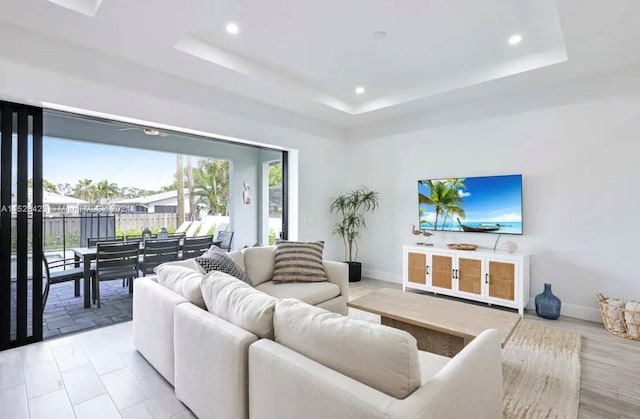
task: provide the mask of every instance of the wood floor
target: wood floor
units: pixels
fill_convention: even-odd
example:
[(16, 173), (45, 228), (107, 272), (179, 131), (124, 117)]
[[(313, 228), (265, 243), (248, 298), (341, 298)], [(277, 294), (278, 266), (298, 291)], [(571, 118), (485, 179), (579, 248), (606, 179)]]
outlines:
[[(608, 333), (601, 324), (564, 317), (554, 321), (545, 320), (538, 317), (534, 313), (526, 312), (525, 318), (547, 326), (567, 329), (580, 333), (582, 337), (582, 352), (581, 363), (582, 367), (580, 395), (579, 418), (590, 419), (606, 419), (611, 418), (640, 419), (640, 342), (623, 339)], [(363, 295), (377, 288), (401, 288), (400, 284), (394, 284), (387, 282), (368, 279), (364, 279), (358, 283), (350, 283), (350, 299)]]

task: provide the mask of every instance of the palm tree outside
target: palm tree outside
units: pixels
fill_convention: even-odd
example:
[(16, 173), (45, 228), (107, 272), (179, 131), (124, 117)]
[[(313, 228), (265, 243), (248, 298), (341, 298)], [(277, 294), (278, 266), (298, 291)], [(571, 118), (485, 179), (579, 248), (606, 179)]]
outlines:
[(104, 180), (99, 182), (95, 187), (95, 193), (97, 198), (102, 198), (109, 199), (115, 197), (119, 195), (119, 189), (116, 183), (110, 183), (106, 180)]
[(87, 178), (79, 180), (74, 188), (74, 192), (75, 196), (86, 201), (92, 201), (95, 196), (95, 190), (94, 185), (92, 180)]
[(203, 159), (198, 162), (198, 167), (193, 169), (194, 197), (196, 197), (195, 204), (203, 207), (209, 215), (229, 215), (229, 161), (225, 160), (207, 159)]

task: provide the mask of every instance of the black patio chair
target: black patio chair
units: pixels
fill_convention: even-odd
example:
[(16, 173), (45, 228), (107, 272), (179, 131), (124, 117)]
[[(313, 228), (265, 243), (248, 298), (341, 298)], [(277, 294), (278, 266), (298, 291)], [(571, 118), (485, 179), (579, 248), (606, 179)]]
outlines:
[(117, 243), (122, 242), (126, 239), (125, 238), (124, 236), (111, 236), (113, 237), (92, 238), (88, 238), (87, 241), (87, 247), (96, 247), (97, 243), (101, 242), (108, 243)]
[(100, 308), (100, 282), (103, 281), (119, 279), (129, 279), (129, 293), (133, 292), (133, 281), (138, 275), (139, 243), (98, 243), (97, 247), (96, 268), (93, 280), (94, 288), (94, 299), (97, 303), (98, 308)]
[(200, 256), (210, 248), (212, 244), (213, 239), (213, 235), (205, 235), (207, 236), (186, 237), (183, 244), (182, 259), (187, 259), (194, 258)]
[(145, 277), (147, 273), (152, 273), (154, 268), (160, 264), (178, 260), (180, 239), (177, 238), (173, 239), (169, 239), (147, 240), (144, 247), (142, 259), (140, 266), (140, 270)]
[(173, 233), (168, 233), (167, 236), (169, 239), (174, 238), (179, 238), (183, 239), (186, 237), (186, 233), (184, 232), (177, 232)]
[[(44, 311), (48, 297), (50, 286), (56, 284), (69, 281), (75, 281), (74, 288), (74, 293), (75, 297), (80, 297), (80, 279), (82, 279), (84, 275), (84, 271), (82, 267), (76, 267), (77, 261), (73, 258), (50, 261), (43, 252), (42, 257), (45, 270), (45, 287), (43, 292), (42, 309)], [(67, 268), (67, 266), (72, 266), (71, 268)]]
[(223, 231), (219, 231), (218, 233), (217, 240), (221, 242), (219, 245), (220, 248), (229, 252), (231, 251), (231, 245), (234, 233), (232, 232)]

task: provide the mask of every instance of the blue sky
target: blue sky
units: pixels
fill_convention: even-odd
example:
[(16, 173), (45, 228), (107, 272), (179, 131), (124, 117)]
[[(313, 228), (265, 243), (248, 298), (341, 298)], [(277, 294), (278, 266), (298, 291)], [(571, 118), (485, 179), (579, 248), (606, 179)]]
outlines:
[[(481, 222), (503, 222), (507, 221), (516, 222), (521, 221), (522, 212), (521, 191), (521, 175), (511, 175), (509, 176), (500, 176), (465, 178), (464, 182), (466, 186), (465, 190), (459, 189), (459, 193), (463, 200), (462, 207), (466, 214), (465, 220)], [(425, 195), (429, 195), (428, 187), (419, 184), (419, 191)], [(428, 212), (433, 211), (433, 207), (422, 205)]]
[[(157, 190), (164, 186), (171, 184), (176, 170), (176, 154), (78, 141), (63, 140), (45, 137), (43, 144), (43, 166), (44, 178), (56, 184), (61, 183), (69, 183), (74, 187), (79, 179), (86, 178), (92, 179), (96, 183), (106, 179), (111, 183), (115, 183), (120, 187), (126, 186), (152, 190)], [(194, 158), (191, 163), (195, 166), (198, 159)], [(186, 164), (186, 158), (182, 161)]]

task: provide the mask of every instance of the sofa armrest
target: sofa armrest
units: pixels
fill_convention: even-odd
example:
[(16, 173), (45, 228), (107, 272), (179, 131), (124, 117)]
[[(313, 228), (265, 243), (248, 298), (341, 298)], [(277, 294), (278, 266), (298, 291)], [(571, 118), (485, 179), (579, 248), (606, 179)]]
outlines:
[(323, 260), (323, 263), (327, 277), (329, 282), (336, 284), (339, 287), (341, 295), (342, 295), (348, 298), (349, 286), (348, 277), (349, 273), (348, 268), (348, 264), (341, 262)]
[(501, 347), (499, 332), (493, 329), (484, 331), (472, 341), (443, 367), (437, 374), (404, 400), (394, 400), (388, 411), (392, 417), (432, 418), (463, 418), (486, 419), (502, 418), (503, 412), (503, 389)]
[(180, 295), (159, 284), (152, 279), (145, 277), (135, 278), (134, 284), (133, 303), (133, 345), (151, 364), (159, 372), (173, 385), (175, 374), (174, 367), (174, 307), (189, 303), (186, 299)]
[(175, 394), (196, 415), (201, 418), (236, 418), (240, 419), (248, 417), (248, 347), (258, 339), (255, 335), (222, 319), (215, 315), (192, 304), (183, 304), (175, 308)]

